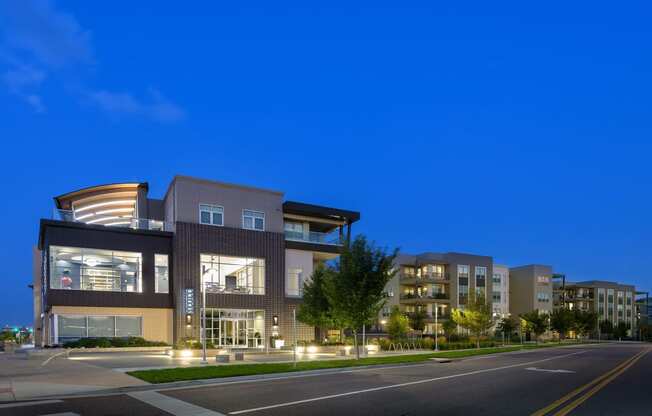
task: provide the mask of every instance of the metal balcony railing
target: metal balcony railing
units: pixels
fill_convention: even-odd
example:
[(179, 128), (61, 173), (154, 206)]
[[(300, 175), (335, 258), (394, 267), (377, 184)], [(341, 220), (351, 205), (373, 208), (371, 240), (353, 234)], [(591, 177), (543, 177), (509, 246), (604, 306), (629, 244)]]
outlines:
[(305, 233), (295, 231), (285, 230), (285, 239), (289, 241), (294, 241), (310, 243), (316, 244), (333, 245), (343, 245), (339, 235), (335, 233), (328, 233), (316, 232), (312, 231)]
[(76, 217), (74, 211), (68, 210), (61, 210), (55, 209), (53, 218), (64, 221), (82, 223), (92, 225), (100, 225), (110, 227), (118, 227), (145, 230), (168, 231), (173, 231), (173, 227), (172, 223), (163, 221), (142, 218), (122, 217), (117, 217), (106, 216), (102, 217), (98, 216), (96, 219), (86, 218), (82, 220)]

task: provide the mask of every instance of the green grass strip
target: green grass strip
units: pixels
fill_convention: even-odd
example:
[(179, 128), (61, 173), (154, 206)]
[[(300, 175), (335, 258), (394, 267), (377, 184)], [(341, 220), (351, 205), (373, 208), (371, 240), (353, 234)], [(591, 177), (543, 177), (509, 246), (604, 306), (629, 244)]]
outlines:
[(153, 384), (181, 381), (269, 374), (276, 373), (285, 373), (303, 371), (379, 365), (385, 365), (422, 362), (434, 358), (460, 358), (472, 356), (492, 354), (549, 347), (558, 347), (560, 344), (525, 345), (511, 346), (499, 348), (484, 348), (476, 350), (447, 351), (427, 354), (403, 355), (376, 357), (369, 357), (358, 359), (307, 361), (299, 361), (295, 368), (292, 363), (270, 363), (203, 366), (149, 370), (141, 370), (129, 372), (127, 374)]

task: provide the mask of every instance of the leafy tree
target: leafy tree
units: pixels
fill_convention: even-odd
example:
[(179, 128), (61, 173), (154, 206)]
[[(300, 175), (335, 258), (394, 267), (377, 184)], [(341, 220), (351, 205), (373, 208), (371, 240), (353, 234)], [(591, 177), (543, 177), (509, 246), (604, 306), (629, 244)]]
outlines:
[(535, 310), (521, 315), (521, 317), (526, 323), (526, 331), (533, 333), (535, 335), (535, 339), (538, 344), (539, 338), (548, 328), (549, 315), (546, 313), (541, 313), (537, 310)]
[(497, 325), (496, 328), (497, 331), (503, 333), (507, 338), (509, 343), (511, 336), (516, 330), (516, 322), (510, 317), (505, 317), (500, 320)]
[(573, 327), (575, 317), (574, 313), (570, 310), (566, 308), (560, 308), (554, 310), (550, 316), (550, 325), (551, 329), (558, 333), (560, 341), (566, 337), (566, 335)]
[(423, 331), (425, 328), (425, 320), (428, 314), (424, 310), (419, 309), (409, 315), (410, 327), (414, 330), (419, 331)]
[(630, 328), (630, 324), (623, 322), (619, 322), (614, 328), (613, 333), (614, 337), (619, 339), (619, 340), (627, 336), (627, 333)]
[(389, 335), (392, 339), (400, 339), (406, 337), (407, 333), (409, 329), (409, 321), (407, 317), (400, 311), (398, 306), (394, 306), (391, 311), (386, 328)]
[(457, 329), (457, 323), (451, 319), (449, 319), (442, 322), (442, 329), (446, 338), (450, 339), (451, 336), (455, 334), (455, 332)]
[(571, 328), (574, 331), (581, 337), (587, 335), (596, 328), (598, 318), (596, 313), (588, 311), (574, 310)]
[(613, 334), (614, 330), (614, 327), (612, 322), (608, 320), (603, 320), (605, 321), (600, 322), (599, 327), (601, 333), (604, 334)]
[(357, 335), (360, 328), (371, 323), (377, 316), (385, 301), (386, 295), (384, 290), (387, 283), (396, 272), (393, 267), (393, 262), (398, 252), (396, 249), (389, 255), (382, 249), (377, 248), (363, 236), (359, 235), (354, 240), (343, 247), (341, 254), (333, 269), (332, 277), (326, 280), (326, 294), (332, 309), (332, 316), (353, 332), (356, 358), (359, 358), (359, 353)]
[(297, 313), (297, 319), (306, 324), (319, 328), (320, 334), (320, 339), (322, 338), (321, 329), (341, 328), (341, 324), (333, 314), (332, 308), (325, 289), (327, 280), (332, 278), (332, 270), (322, 264), (318, 264), (312, 275), (310, 280), (306, 281), (303, 288), (303, 302), (299, 307)]
[(484, 335), (493, 325), (491, 304), (487, 303), (483, 296), (471, 296), (468, 300), (465, 310), (457, 309), (453, 309), (452, 314), (452, 320), (460, 326), (469, 330), (476, 338), (476, 344), (477, 348), (480, 348), (480, 336)]

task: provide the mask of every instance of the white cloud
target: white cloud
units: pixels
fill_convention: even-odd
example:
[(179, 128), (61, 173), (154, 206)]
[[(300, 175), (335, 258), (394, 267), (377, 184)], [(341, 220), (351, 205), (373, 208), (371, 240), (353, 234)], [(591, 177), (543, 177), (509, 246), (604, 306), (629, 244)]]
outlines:
[[(82, 70), (95, 63), (90, 31), (83, 28), (73, 15), (56, 9), (52, 0), (19, 0), (17, 1), (0, 1), (0, 64), (4, 63), (6, 67), (0, 74), (0, 78), (10, 93), (25, 101), (38, 113), (46, 111), (39, 89), (46, 79), (56, 79), (55, 75), (63, 69)], [(158, 122), (172, 122), (182, 120), (185, 116), (184, 110), (167, 99), (158, 91), (150, 89), (147, 100), (139, 100), (129, 93), (118, 93), (97, 89), (85, 94), (97, 107), (112, 116), (127, 115), (143, 116)]]
[(88, 92), (88, 97), (97, 107), (109, 114), (117, 116), (126, 115), (133, 115), (144, 116), (153, 120), (161, 122), (173, 122), (182, 120), (185, 116), (185, 112), (178, 106), (172, 103), (164, 97), (157, 90), (151, 89), (147, 101), (140, 100), (128, 93), (121, 93), (111, 92), (104, 90)]

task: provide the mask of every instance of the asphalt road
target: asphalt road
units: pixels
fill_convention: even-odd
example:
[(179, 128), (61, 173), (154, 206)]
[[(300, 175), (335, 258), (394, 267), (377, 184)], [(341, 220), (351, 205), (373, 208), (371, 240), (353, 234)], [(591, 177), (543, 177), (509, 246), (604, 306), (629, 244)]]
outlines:
[(432, 362), (383, 368), (354, 369), (332, 374), (280, 376), (269, 380), (249, 381), (223, 381), (219, 384), (169, 389), (161, 389), (98, 397), (71, 398), (49, 403), (14, 407), (0, 407), (0, 415), (46, 415), (50, 414), (85, 415), (201, 415), (205, 416), (234, 415), (431, 415), (435, 413), (445, 415), (601, 415), (652, 414), (652, 385), (649, 380), (652, 373), (652, 352), (646, 353), (650, 347), (642, 344), (618, 345), (607, 345), (549, 349), (471, 358), (446, 364)]

